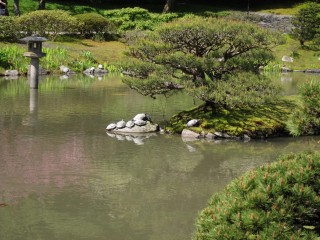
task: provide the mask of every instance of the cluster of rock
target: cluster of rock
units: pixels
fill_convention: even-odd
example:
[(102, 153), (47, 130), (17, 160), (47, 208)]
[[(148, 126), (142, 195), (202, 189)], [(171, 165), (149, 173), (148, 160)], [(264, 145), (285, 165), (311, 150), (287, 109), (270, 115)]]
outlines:
[(107, 131), (109, 131), (121, 133), (146, 133), (155, 132), (159, 131), (159, 126), (156, 124), (151, 123), (151, 118), (148, 114), (142, 113), (136, 115), (133, 119), (126, 122), (126, 121), (122, 120), (116, 123), (110, 123), (106, 128)]
[[(213, 140), (220, 139), (239, 140), (241, 139), (246, 140), (250, 140), (251, 138), (247, 135), (246, 134), (241, 137), (237, 136), (232, 136), (223, 132), (207, 133), (204, 132), (198, 133), (188, 129), (183, 129), (181, 136), (184, 141), (190, 141), (202, 139)], [(196, 127), (200, 125), (200, 120), (198, 119), (192, 119), (186, 123), (186, 126), (187, 128), (192, 127)]]
[(263, 27), (268, 28), (275, 29), (284, 33), (289, 33), (292, 31), (293, 27), (293, 25), (291, 21), (292, 20), (292, 16), (290, 15), (279, 15), (268, 13), (260, 13), (256, 12), (252, 14), (255, 15), (259, 17), (259, 22), (258, 20), (257, 24)]
[[(103, 65), (101, 64), (99, 64), (97, 68), (93, 67), (91, 67), (83, 71), (84, 74), (89, 76), (100, 75), (108, 74), (109, 71), (104, 69)], [(70, 68), (63, 65), (61, 65), (60, 68), (60, 72), (64, 75), (70, 76), (68, 75), (72, 74), (74, 74), (77, 72), (72, 71)]]

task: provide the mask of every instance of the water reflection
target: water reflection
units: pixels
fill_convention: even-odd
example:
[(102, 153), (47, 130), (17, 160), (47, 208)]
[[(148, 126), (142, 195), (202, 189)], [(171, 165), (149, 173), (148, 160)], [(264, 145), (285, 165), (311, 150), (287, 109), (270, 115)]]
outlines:
[(175, 96), (169, 100), (165, 98), (153, 99), (142, 97), (129, 89), (118, 79), (106, 78), (101, 81), (94, 79), (77, 80), (75, 75), (68, 80), (62, 81), (58, 78), (43, 79), (38, 93), (29, 92), (29, 87), (26, 80), (0, 81), (0, 203), (7, 204), (0, 208), (0, 239), (88, 239), (139, 240), (190, 239), (194, 228), (194, 222), (198, 211), (204, 207), (210, 195), (215, 192), (220, 191), (233, 179), (248, 170), (273, 161), (281, 154), (319, 148), (319, 137), (294, 138), (284, 138), (245, 142), (231, 141), (210, 142), (206, 141), (184, 142), (180, 136), (159, 134), (151, 134), (146, 136), (124, 135), (106, 136), (105, 125), (114, 119), (128, 118), (139, 112), (149, 112), (156, 123), (182, 110), (193, 106), (193, 101), (183, 94)]
[(155, 133), (115, 133), (107, 132), (106, 134), (110, 137), (117, 139), (119, 141), (126, 141), (124, 140), (135, 143), (137, 145), (143, 145), (146, 143), (144, 142), (147, 138), (148, 139), (151, 137), (157, 136), (157, 134)]

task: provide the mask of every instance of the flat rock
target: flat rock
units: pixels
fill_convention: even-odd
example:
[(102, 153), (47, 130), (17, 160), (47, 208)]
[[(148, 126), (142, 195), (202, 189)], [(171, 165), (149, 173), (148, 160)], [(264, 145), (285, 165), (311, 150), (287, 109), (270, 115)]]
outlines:
[(159, 127), (158, 124), (153, 124), (148, 121), (147, 121), (146, 125), (142, 126), (138, 126), (136, 125), (131, 128), (125, 127), (121, 129), (117, 129), (113, 130), (113, 132), (117, 133), (146, 133), (155, 132), (159, 131)]
[(198, 139), (200, 138), (200, 134), (197, 133), (187, 129), (184, 129), (181, 134), (182, 139), (183, 138), (192, 139)]

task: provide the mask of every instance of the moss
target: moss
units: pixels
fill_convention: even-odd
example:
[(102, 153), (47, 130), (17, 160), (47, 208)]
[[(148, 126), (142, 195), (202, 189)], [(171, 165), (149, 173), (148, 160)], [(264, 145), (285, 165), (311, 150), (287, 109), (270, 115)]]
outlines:
[(289, 114), (296, 106), (292, 101), (280, 100), (277, 105), (269, 104), (262, 105), (257, 108), (240, 109), (240, 108), (230, 110), (221, 108), (219, 109), (213, 109), (204, 105), (192, 109), (187, 111), (184, 111), (172, 117), (170, 123), (169, 129), (175, 133), (181, 133), (186, 126), (187, 122), (192, 119), (201, 119), (200, 127), (191, 129), (197, 132), (212, 132), (221, 131), (233, 136), (240, 136), (246, 134), (253, 138), (264, 137), (268, 137), (282, 135), (287, 135), (288, 133), (285, 128), (285, 122), (287, 121)]

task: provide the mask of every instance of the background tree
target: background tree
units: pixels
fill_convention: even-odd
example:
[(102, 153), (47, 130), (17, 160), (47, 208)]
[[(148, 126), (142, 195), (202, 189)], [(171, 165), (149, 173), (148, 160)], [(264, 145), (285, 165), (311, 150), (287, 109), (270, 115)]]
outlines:
[(191, 96), (199, 99), (210, 105), (229, 107), (244, 106), (254, 106), (274, 97), (277, 93), (277, 89), (270, 80), (259, 74), (259, 68), (269, 63), (274, 58), (270, 49), (280, 42), (281, 37), (277, 33), (271, 32), (248, 23), (209, 18), (194, 17), (180, 19), (165, 25), (132, 48), (129, 54), (140, 61), (126, 67), (126, 73), (129, 77), (125, 78), (124, 82), (144, 95), (148, 95), (153, 97), (157, 94), (166, 94), (183, 86)]
[(15, 16), (20, 16), (20, 15), (19, 0), (14, 0), (14, 12)]
[(166, 3), (164, 7), (163, 12), (164, 13), (172, 12), (173, 8), (174, 8), (175, 0), (166, 0)]
[(296, 16), (293, 18), (292, 22), (295, 27), (293, 30), (292, 36), (298, 40), (299, 40), (301, 46), (304, 46), (305, 42), (313, 40), (316, 36), (316, 35), (320, 33), (320, 4), (316, 3), (308, 3), (304, 8), (300, 9)]
[(46, 1), (44, 0), (39, 0), (38, 10), (45, 10), (45, 5)]

